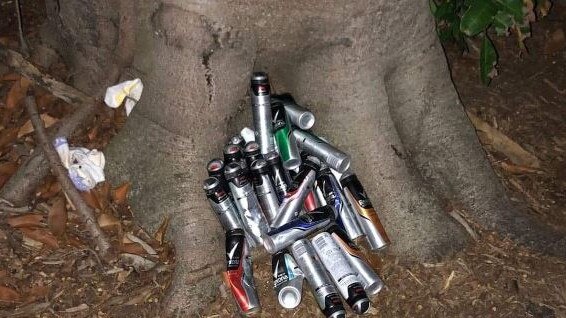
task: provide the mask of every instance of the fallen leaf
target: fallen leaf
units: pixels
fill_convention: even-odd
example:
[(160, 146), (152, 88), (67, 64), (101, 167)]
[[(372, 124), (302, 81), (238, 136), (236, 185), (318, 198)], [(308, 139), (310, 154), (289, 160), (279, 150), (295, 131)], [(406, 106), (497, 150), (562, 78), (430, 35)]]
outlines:
[(151, 255), (155, 255), (157, 254), (155, 250), (147, 243), (138, 237), (130, 233), (126, 233), (126, 237), (133, 242), (140, 244), (146, 252), (146, 253)]
[(43, 220), (44, 216), (39, 214), (27, 214), (25, 215), (12, 217), (8, 218), (7, 222), (10, 226), (14, 228), (31, 227), (40, 227), (42, 226), (41, 221)]
[(19, 81), (21, 77), (21, 75), (17, 73), (7, 73), (2, 76), (0, 80), (3, 81)]
[(129, 191), (131, 185), (130, 182), (126, 182), (124, 183), (114, 190), (112, 194), (113, 202), (119, 205), (122, 204), (126, 203), (127, 199), (127, 195)]
[(56, 237), (48, 231), (44, 229), (37, 229), (23, 228), (18, 229), (26, 236), (27, 236), (32, 239), (45, 244), (46, 245), (53, 248), (58, 248), (59, 246), (58, 242)]
[(126, 253), (121, 253), (119, 256), (119, 260), (123, 265), (133, 267), (137, 272), (141, 272), (150, 270), (155, 267), (156, 263), (150, 260), (145, 258), (138, 255)]
[(103, 213), (99, 215), (98, 220), (99, 226), (104, 229), (115, 227), (120, 225), (120, 220), (111, 214), (105, 213)]
[(37, 194), (41, 199), (46, 199), (46, 200), (51, 198), (57, 194), (61, 191), (61, 187), (59, 182), (55, 179), (52, 179), (52, 180), (48, 182), (41, 186)]
[[(30, 120), (28, 120), (19, 129), (17, 137), (19, 138), (23, 136), (31, 133), (35, 131), (32, 124)], [(59, 121), (59, 119), (52, 117), (45, 113), (40, 115), (40, 117), (43, 121), (46, 128), (47, 128)]]
[(19, 293), (10, 287), (0, 286), (0, 303), (16, 303), (20, 301), (21, 297)]
[(27, 291), (26, 296), (26, 302), (32, 302), (37, 300), (43, 298), (48, 295), (49, 291), (49, 287), (41, 283), (38, 285), (33, 286)]
[(478, 135), (484, 144), (490, 145), (493, 149), (506, 155), (510, 160), (519, 165), (535, 168), (540, 168), (540, 162), (538, 158), (524, 149), (518, 144), (501, 132), (470, 112), (467, 112), (468, 116), (478, 132), (480, 132)]
[(136, 243), (125, 243), (127, 244), (122, 244), (120, 251), (126, 253), (138, 255), (142, 255), (147, 254), (145, 250), (140, 244)]
[(23, 235), (22, 241), (22, 245), (28, 248), (28, 249), (39, 250), (43, 248), (44, 244), (25, 235)]
[(91, 208), (101, 210), (101, 207), (96, 196), (91, 189), (90, 191), (85, 191), (81, 192), (81, 195), (85, 201)]
[(57, 99), (55, 96), (49, 93), (45, 93), (38, 96), (36, 96), (36, 102), (38, 109), (42, 110), (43, 109), (49, 109), (54, 103)]
[(19, 81), (15, 81), (11, 87), (7, 95), (6, 100), (6, 108), (13, 109), (17, 107), (23, 100), (31, 83), (27, 78), (21, 77)]
[(11, 175), (17, 170), (18, 166), (19, 165), (15, 162), (5, 162), (1, 164), (0, 165), (0, 174)]
[(68, 216), (67, 211), (65, 204), (65, 199), (59, 195), (54, 201), (52, 205), (49, 210), (48, 217), (48, 225), (50, 230), (52, 234), (58, 237), (62, 236), (64, 234), (66, 226)]
[(503, 161), (499, 163), (502, 168), (507, 171), (514, 174), (520, 174), (537, 173), (541, 173), (541, 171), (539, 170), (524, 166), (516, 165), (508, 163), (507, 163)]
[(65, 313), (73, 313), (89, 309), (89, 306), (86, 304), (84, 303), (77, 306), (69, 308), (64, 310)]
[(170, 218), (169, 219), (169, 215), (166, 215), (164, 219), (161, 224), (157, 230), (154, 235), (155, 240), (159, 242), (159, 243), (161, 246), (164, 242), (168, 227)]
[(18, 135), (18, 128), (8, 128), (0, 131), (0, 148), (2, 148), (16, 140)]
[(552, 54), (557, 53), (563, 50), (566, 46), (566, 37), (563, 29), (561, 28), (560, 28), (551, 33), (545, 44), (544, 50), (545, 54)]
[(110, 189), (110, 185), (109, 182), (103, 182), (95, 187), (94, 192), (95, 192), (97, 201), (100, 207), (101, 211), (105, 212), (109, 204)]

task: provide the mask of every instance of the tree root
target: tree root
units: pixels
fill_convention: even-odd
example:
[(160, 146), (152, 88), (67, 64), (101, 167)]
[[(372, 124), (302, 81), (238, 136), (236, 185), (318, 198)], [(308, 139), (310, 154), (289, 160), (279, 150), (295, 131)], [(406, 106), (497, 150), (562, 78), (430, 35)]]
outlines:
[(35, 101), (33, 96), (27, 96), (25, 101), (26, 109), (29, 115), (39, 143), (43, 150), (49, 162), (51, 169), (56, 176), (63, 190), (76, 209), (79, 215), (89, 231), (102, 258), (108, 261), (112, 258), (113, 251), (107, 237), (100, 228), (96, 220), (93, 210), (89, 207), (73, 184), (68, 175), (67, 170), (63, 167), (59, 157), (46, 133), (44, 125), (39, 115)]

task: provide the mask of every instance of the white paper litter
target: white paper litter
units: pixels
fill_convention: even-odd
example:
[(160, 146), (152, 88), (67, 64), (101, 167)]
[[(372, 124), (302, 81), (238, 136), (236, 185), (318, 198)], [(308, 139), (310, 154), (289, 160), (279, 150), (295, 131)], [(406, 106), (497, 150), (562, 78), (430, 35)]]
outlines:
[(143, 84), (139, 78), (123, 82), (113, 86), (107, 88), (104, 100), (107, 106), (114, 108), (119, 107), (126, 98), (125, 104), (126, 112), (127, 116), (128, 116), (140, 98), (143, 90)]
[(58, 153), (64, 167), (67, 168), (69, 172), (69, 176), (77, 189), (81, 191), (87, 191), (95, 187), (97, 183), (105, 181), (104, 169), (105, 163), (105, 158), (103, 153), (95, 149), (91, 150), (80, 147), (74, 147), (70, 148), (65, 137), (57, 137), (54, 142), (55, 149)]

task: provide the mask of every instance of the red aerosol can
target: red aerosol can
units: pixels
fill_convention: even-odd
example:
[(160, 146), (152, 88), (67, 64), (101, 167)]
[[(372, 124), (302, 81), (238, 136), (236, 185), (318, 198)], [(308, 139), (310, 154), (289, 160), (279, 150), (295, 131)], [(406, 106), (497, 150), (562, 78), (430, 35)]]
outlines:
[(234, 229), (226, 232), (226, 254), (227, 270), (223, 273), (223, 277), (226, 284), (230, 289), (241, 311), (245, 314), (250, 314), (260, 310), (260, 304), (253, 277), (252, 265), (243, 229)]

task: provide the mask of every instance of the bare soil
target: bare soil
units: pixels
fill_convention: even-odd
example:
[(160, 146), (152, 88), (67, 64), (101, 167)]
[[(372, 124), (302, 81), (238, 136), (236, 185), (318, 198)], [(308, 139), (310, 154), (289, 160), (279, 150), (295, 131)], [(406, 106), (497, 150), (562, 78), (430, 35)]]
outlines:
[[(122, 262), (111, 265), (101, 264), (90, 247), (88, 237), (70, 205), (64, 208), (67, 218), (62, 235), (52, 235), (55, 201), (64, 197), (54, 178), (50, 178), (37, 191), (34, 216), (23, 220), (14, 215), (0, 212), (0, 288), (0, 317), (161, 317), (160, 304), (170, 283), (174, 260), (172, 246), (160, 239), (160, 233), (145, 233), (135, 222), (135, 211), (130, 210), (125, 199), (125, 186), (117, 189), (106, 183), (84, 197), (101, 215), (111, 216), (112, 223), (105, 228), (120, 251), (127, 252), (155, 262), (155, 267), (148, 271), (136, 271)], [(489, 145), (484, 146), (494, 168), (514, 200), (526, 203), (540, 220), (561, 228), (566, 226), (566, 52), (564, 35), (566, 7), (555, 6), (548, 17), (533, 26), (533, 37), (526, 41), (529, 52), (521, 52), (514, 38), (497, 38), (495, 42), (500, 56), (499, 74), (488, 88), (480, 83), (476, 52), (463, 55), (457, 48), (447, 44), (446, 50), (455, 84), (467, 110), (477, 115), (540, 159), (541, 167), (535, 171), (510, 169), (510, 160)], [(472, 223), (472, 227), (479, 235), (479, 239), (457, 254), (437, 264), (402, 264), (392, 255), (368, 255), (388, 287), (374, 299), (371, 317), (566, 317), (566, 261), (540, 255), (490, 233)], [(28, 119), (21, 104), (8, 109), (7, 97), (19, 78), (0, 64), (0, 188), (35, 146), (33, 132), (17, 136)], [(286, 311), (278, 305), (271, 287), (271, 266), (267, 257), (255, 261), (254, 271), (263, 309), (259, 317), (321, 317), (307, 284), (304, 285), (303, 302), (296, 310)], [(101, 105), (97, 115), (84, 129), (70, 140), (73, 145), (102, 149), (119, 130), (126, 118), (122, 109), (112, 110)], [(13, 1), (0, 0), (0, 41), (17, 49), (17, 37)], [(37, 51), (39, 26), (44, 17), (42, 6), (23, 1), (24, 29), (28, 40)], [(218, 290), (218, 298), (202, 316), (207, 317), (238, 317), (234, 301), (224, 285), (209, 287)], [(38, 89), (34, 89), (41, 112), (59, 121), (74, 108)], [(65, 82), (74, 75), (58, 58), (45, 72)], [(125, 238), (129, 232), (157, 250), (157, 256), (148, 255), (147, 250)]]

